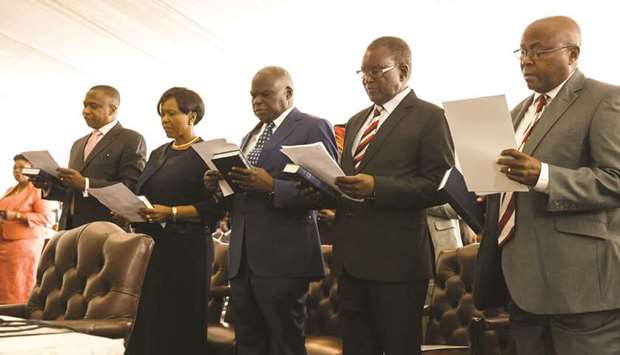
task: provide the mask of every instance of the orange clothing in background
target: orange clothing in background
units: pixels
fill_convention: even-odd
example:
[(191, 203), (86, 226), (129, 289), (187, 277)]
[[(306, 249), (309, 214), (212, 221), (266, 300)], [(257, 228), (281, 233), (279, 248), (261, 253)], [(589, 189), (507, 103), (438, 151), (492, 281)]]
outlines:
[(48, 202), (41, 198), (41, 191), (29, 183), (21, 192), (6, 196), (13, 188), (9, 189), (0, 201), (0, 210), (5, 210), (19, 212), (22, 218), (26, 217), (28, 221), (2, 220), (0, 226), (0, 304), (26, 303), (36, 278), (36, 270), (47, 229), (51, 219), (51, 211)]

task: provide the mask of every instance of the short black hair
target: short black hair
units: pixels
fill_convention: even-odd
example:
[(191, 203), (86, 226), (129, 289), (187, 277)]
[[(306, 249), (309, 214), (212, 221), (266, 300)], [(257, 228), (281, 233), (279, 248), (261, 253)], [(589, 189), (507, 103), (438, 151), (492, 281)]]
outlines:
[(94, 90), (103, 92), (114, 100), (116, 103), (117, 109), (119, 105), (120, 107), (120, 95), (119, 91), (115, 88), (111, 86), (107, 85), (95, 85), (89, 89), (89, 91), (93, 91)]
[(389, 36), (383, 36), (385, 37), (380, 37), (371, 42), (367, 49), (369, 50), (380, 47), (384, 47), (388, 49), (393, 53), (395, 61), (399, 64), (407, 64), (411, 69), (411, 51), (409, 45), (402, 39), (397, 37)]
[(157, 111), (160, 116), (162, 115), (161, 108), (162, 104), (168, 99), (173, 98), (176, 100), (179, 110), (185, 114), (192, 112), (196, 112), (196, 118), (194, 124), (198, 124), (204, 115), (205, 111), (205, 106), (201, 97), (195, 92), (189, 89), (182, 87), (174, 87), (165, 91), (160, 98), (157, 104)]
[(28, 161), (28, 159), (21, 153), (19, 154), (18, 154), (13, 157), (13, 161), (21, 160)]

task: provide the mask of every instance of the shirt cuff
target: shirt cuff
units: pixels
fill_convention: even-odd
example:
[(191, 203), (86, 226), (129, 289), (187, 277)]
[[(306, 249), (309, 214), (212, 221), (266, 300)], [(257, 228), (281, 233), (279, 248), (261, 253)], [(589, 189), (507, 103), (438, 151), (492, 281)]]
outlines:
[(548, 164), (544, 163), (541, 163), (541, 169), (538, 180), (537, 180), (536, 184), (533, 188), (535, 191), (544, 193), (548, 194), (549, 192), (549, 169)]
[(85, 186), (83, 191), (82, 192), (83, 197), (85, 197), (85, 198), (89, 196), (88, 192), (89, 186), (89, 178), (85, 177)]

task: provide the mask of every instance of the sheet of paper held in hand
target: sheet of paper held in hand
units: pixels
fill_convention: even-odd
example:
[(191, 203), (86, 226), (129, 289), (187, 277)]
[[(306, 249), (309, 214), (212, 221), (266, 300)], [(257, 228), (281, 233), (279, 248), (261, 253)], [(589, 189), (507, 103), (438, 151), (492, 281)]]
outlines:
[[(335, 183), (336, 177), (345, 175), (339, 165), (329, 154), (322, 142), (318, 142), (310, 144), (289, 146), (282, 146), (281, 151), (295, 163), (307, 170), (318, 179), (326, 183), (342, 194), (342, 192)], [(364, 199), (355, 199), (344, 194), (343, 196), (354, 201), (360, 202)]]
[(443, 102), (444, 108), (451, 133), (459, 159), (468, 190), (474, 192), (484, 194), (513, 191), (528, 191), (528, 187), (507, 178), (505, 174), (500, 172), (500, 167), (496, 162), (503, 149), (516, 148), (516, 140), (511, 118), (504, 95), (499, 95), (462, 100)]
[(40, 169), (44, 171), (53, 176), (58, 177), (57, 168), (58, 170), (59, 166), (48, 151), (28, 151), (21, 154), (31, 163), (34, 168)]
[(89, 188), (88, 193), (92, 195), (104, 205), (112, 211), (124, 217), (130, 222), (146, 222), (146, 220), (138, 213), (141, 208), (152, 208), (152, 206), (148, 200), (143, 196), (137, 196), (122, 183), (116, 183), (116, 184), (100, 188)]
[[(202, 142), (192, 145), (192, 147), (206, 163), (210, 170), (217, 170), (211, 159), (214, 154), (240, 149), (236, 144), (227, 142), (225, 138), (221, 138)], [(223, 196), (227, 196), (233, 194), (234, 192), (230, 185), (224, 180), (219, 180), (219, 186), (222, 192)]]

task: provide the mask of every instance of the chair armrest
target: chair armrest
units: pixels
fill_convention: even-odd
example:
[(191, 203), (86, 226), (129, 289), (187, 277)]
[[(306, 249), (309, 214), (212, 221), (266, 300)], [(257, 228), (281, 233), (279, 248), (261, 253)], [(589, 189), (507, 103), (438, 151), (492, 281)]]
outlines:
[(429, 304), (425, 304), (423, 308), (422, 315), (423, 316), (431, 316), (431, 306)]
[(487, 317), (473, 317), (472, 324), (476, 323), (476, 326), (481, 327), (480, 330), (493, 330), (504, 329), (509, 328), (510, 324), (509, 318), (507, 314), (503, 314), (499, 316)]
[(220, 298), (224, 297), (229, 296), (231, 295), (230, 286), (228, 285), (223, 285), (219, 286), (215, 286), (210, 288), (209, 293), (209, 297), (216, 297)]
[(128, 318), (121, 318), (117, 319), (105, 319), (101, 320), (97, 319), (62, 320), (47, 321), (45, 322), (53, 325), (67, 327), (77, 332), (98, 336), (113, 338), (123, 338), (127, 336), (131, 330), (133, 322), (133, 320)]
[(490, 317), (473, 317), (469, 326), (469, 333), (471, 344), (471, 355), (483, 355), (488, 353), (487, 347), (494, 347), (488, 343), (487, 332), (492, 331), (499, 331), (510, 332), (510, 321), (507, 314), (502, 314), (502, 315)]
[(25, 304), (11, 304), (7, 305), (0, 305), (0, 315), (10, 316), (20, 318), (27, 318), (27, 305)]

